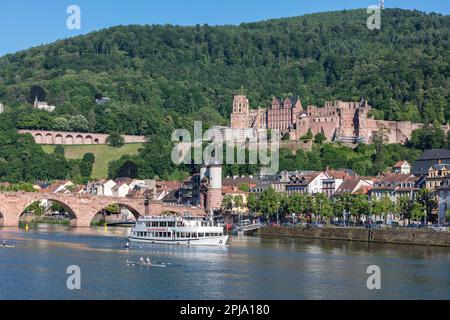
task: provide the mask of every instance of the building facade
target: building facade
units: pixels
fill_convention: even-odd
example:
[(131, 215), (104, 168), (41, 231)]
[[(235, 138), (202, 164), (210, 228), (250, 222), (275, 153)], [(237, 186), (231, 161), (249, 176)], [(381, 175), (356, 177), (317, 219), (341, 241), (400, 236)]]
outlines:
[(449, 221), (450, 205), (450, 178), (449, 176), (444, 179), (444, 180), (441, 187), (438, 188), (438, 220), (439, 224), (444, 224), (448, 222)]
[(54, 111), (56, 107), (51, 105), (48, 105), (48, 103), (44, 101), (38, 101), (38, 99), (36, 96), (33, 106), (33, 108), (40, 110), (41, 110), (49, 112), (53, 112)]
[(384, 197), (388, 197), (391, 201), (395, 202), (398, 198), (402, 197), (406, 197), (411, 200), (415, 199), (419, 190), (420, 190), (417, 186), (418, 180), (420, 179), (411, 174), (405, 174), (385, 173), (374, 185), (370, 192), (371, 199), (380, 199)]

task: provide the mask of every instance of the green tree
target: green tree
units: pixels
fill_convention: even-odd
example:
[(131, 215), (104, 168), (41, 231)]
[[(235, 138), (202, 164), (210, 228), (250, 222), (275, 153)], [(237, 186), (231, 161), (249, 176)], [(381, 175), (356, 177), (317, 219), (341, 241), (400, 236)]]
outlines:
[(411, 213), (413, 201), (410, 200), (408, 196), (402, 196), (397, 198), (395, 207), (395, 211), (404, 222), (407, 220), (410, 221), (411, 217)]
[(426, 217), (426, 209), (424, 205), (418, 202), (414, 202), (411, 209), (411, 216), (413, 220), (419, 221)]
[(366, 195), (356, 195), (352, 197), (351, 202), (351, 208), (350, 210), (353, 215), (357, 217), (358, 221), (360, 221), (362, 216), (368, 216), (370, 213), (370, 204)]
[(386, 167), (386, 157), (387, 149), (386, 145), (388, 138), (389, 130), (382, 126), (378, 131), (374, 132), (372, 138), (372, 142), (375, 147), (375, 152), (373, 161), (374, 165), (375, 173), (381, 173), (385, 171)]
[(260, 196), (259, 201), (259, 207), (262, 214), (267, 218), (269, 218), (275, 216), (279, 211), (281, 203), (280, 202), (280, 197), (278, 193), (272, 188), (268, 188), (263, 191)]
[(242, 208), (244, 205), (243, 201), (243, 197), (240, 195), (236, 195), (233, 199), (234, 207), (238, 209)]
[(64, 158), (65, 154), (65, 150), (63, 146), (59, 145), (56, 145), (54, 151), (54, 153), (56, 156)]
[(321, 132), (319, 133), (315, 136), (314, 141), (317, 144), (321, 144), (327, 140), (326, 136)]
[(53, 130), (60, 131), (69, 131), (71, 130), (71, 126), (66, 118), (62, 117), (58, 117), (58, 118), (53, 119)]
[(290, 134), (287, 132), (283, 134), (282, 139), (283, 141), (287, 141), (290, 140)]
[(70, 127), (71, 131), (82, 132), (87, 132), (89, 128), (89, 123), (86, 118), (82, 115), (75, 115), (77, 116), (73, 116), (69, 119), (68, 123)]
[(420, 129), (413, 131), (411, 138), (410, 144), (414, 147), (422, 150), (443, 148), (447, 145), (446, 138), (445, 134), (440, 125), (436, 124), (434, 125), (427, 125)]
[(422, 204), (425, 208), (427, 221), (434, 222), (436, 221), (436, 215), (433, 214), (434, 210), (437, 209), (438, 205), (435, 199), (427, 188), (422, 188), (417, 194), (417, 196), (416, 201)]
[(309, 141), (313, 139), (313, 135), (311, 129), (308, 129), (307, 133), (299, 138), (301, 139), (299, 140), (308, 141)]
[(106, 142), (109, 146), (116, 148), (121, 148), (125, 143), (124, 144), (124, 139), (119, 133), (115, 132), (116, 133), (112, 133), (107, 137)]
[(249, 193), (251, 194), (248, 194), (247, 202), (247, 206), (250, 212), (253, 213), (258, 213), (259, 211), (258, 200), (255, 194), (253, 193)]
[(83, 161), (87, 162), (91, 164), (94, 164), (95, 162), (95, 155), (93, 153), (89, 152), (89, 153), (84, 154), (83, 159)]
[(225, 195), (223, 198), (222, 203), (222, 207), (221, 209), (226, 212), (232, 212), (234, 206), (233, 201), (233, 196), (229, 195)]
[(323, 193), (318, 193), (313, 196), (312, 212), (316, 216), (316, 221), (320, 221), (324, 217), (328, 222), (331, 217), (332, 217), (333, 213), (333, 209), (329, 198)]
[(384, 223), (387, 223), (387, 215), (395, 211), (395, 205), (388, 196), (384, 196), (379, 199), (373, 201), (373, 208), (372, 210), (373, 214), (377, 215), (378, 216), (383, 217)]

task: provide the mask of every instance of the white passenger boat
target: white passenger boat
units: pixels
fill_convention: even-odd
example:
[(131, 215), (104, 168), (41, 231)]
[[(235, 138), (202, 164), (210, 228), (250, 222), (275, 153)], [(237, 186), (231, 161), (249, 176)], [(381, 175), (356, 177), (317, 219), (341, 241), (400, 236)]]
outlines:
[(143, 242), (159, 244), (190, 245), (221, 246), (225, 246), (229, 237), (224, 234), (224, 226), (219, 224), (214, 224), (212, 219), (195, 217), (187, 214), (180, 217), (172, 215), (168, 216), (147, 216), (139, 218), (136, 224), (132, 229), (130, 235), (130, 241), (135, 242)]

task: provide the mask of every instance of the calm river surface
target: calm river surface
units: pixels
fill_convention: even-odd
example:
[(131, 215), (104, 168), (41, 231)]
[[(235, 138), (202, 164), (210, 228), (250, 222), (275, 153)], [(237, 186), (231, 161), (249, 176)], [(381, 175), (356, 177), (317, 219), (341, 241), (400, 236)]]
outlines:
[[(122, 249), (129, 229), (73, 229), (60, 226), (41, 225), (28, 231), (13, 229), (0, 229), (0, 240), (5, 239), (17, 247), (13, 249), (0, 248), (0, 299), (450, 299), (450, 249), (446, 248), (379, 244), (317, 240), (278, 239), (252, 237), (231, 239), (228, 247), (185, 247), (154, 245), (146, 245), (128, 250)], [(69, 291), (66, 285), (67, 277), (66, 270), (71, 264), (81, 267), (81, 290)], [(366, 272), (368, 265), (378, 265), (381, 269), (381, 290), (372, 291), (367, 289), (366, 281), (369, 276)], [(149, 256), (154, 260), (170, 263), (166, 268), (141, 268), (126, 265), (126, 260), (136, 260), (142, 256)]]

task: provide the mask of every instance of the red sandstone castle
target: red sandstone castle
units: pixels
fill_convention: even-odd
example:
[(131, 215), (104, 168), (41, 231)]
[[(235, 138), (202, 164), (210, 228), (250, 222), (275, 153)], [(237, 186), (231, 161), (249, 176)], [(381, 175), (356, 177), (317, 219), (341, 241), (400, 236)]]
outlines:
[(250, 109), (249, 100), (243, 95), (238, 95), (234, 97), (231, 119), (231, 128), (236, 129), (252, 128), (257, 129), (278, 129), (282, 135), (288, 133), (291, 140), (298, 140), (310, 130), (315, 135), (322, 132), (329, 141), (339, 141), (347, 143), (371, 143), (373, 132), (377, 131), (382, 127), (386, 128), (388, 143), (404, 143), (410, 138), (413, 131), (422, 127), (424, 125), (407, 121), (396, 122), (392, 121), (376, 120), (368, 116), (371, 107), (364, 98), (359, 102), (346, 102), (342, 101), (326, 102), (324, 107), (308, 106), (305, 110), (299, 98), (291, 98), (279, 99), (274, 97), (269, 108)]

